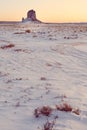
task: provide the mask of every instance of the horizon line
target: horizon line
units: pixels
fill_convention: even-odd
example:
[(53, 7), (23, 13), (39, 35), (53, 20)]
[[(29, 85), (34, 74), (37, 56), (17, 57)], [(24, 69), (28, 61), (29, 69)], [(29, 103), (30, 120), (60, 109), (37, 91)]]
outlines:
[[(69, 24), (86, 24), (87, 22), (43, 22), (41, 23), (50, 24), (66, 24), (64, 23)], [(15, 21), (11, 20), (7, 21), (9, 20), (2, 20), (1, 19), (0, 24), (3, 23), (19, 23), (23, 21), (19, 21), (13, 20)]]

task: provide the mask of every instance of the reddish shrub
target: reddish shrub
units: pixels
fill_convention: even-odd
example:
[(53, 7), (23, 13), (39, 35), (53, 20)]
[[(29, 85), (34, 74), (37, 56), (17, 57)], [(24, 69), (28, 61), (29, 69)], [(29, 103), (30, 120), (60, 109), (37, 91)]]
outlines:
[(5, 49), (14, 47), (14, 44), (8, 44), (10, 45), (5, 45), (1, 47), (0, 46), (1, 49)]
[(43, 106), (41, 109), (41, 114), (46, 115), (44, 116), (49, 116), (51, 114), (52, 110), (53, 109), (48, 106)]
[(56, 109), (60, 111), (71, 112), (72, 110), (72, 108), (69, 104), (65, 103), (61, 105), (56, 105)]
[(24, 32), (29, 33), (31, 32), (31, 31), (29, 29)]
[(35, 109), (34, 113), (35, 117), (39, 117), (40, 115), (49, 116), (51, 114), (52, 110), (53, 109), (48, 106), (42, 106), (44, 107)]

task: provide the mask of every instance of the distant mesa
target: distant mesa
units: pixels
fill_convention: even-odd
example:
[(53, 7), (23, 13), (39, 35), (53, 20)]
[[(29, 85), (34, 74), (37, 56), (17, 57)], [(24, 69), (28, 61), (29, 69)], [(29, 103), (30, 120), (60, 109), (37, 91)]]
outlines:
[(36, 18), (36, 12), (32, 9), (33, 10), (29, 10), (27, 13), (27, 18), (23, 19), (25, 18), (22, 18), (22, 22), (32, 21), (37, 22), (42, 22)]

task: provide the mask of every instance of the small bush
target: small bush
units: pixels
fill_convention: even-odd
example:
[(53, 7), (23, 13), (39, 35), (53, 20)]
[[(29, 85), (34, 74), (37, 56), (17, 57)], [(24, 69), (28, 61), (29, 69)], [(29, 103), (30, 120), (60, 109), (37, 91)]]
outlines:
[(48, 106), (42, 106), (44, 107), (35, 109), (34, 113), (35, 117), (39, 117), (40, 115), (49, 116), (51, 114), (52, 110), (53, 109)]
[(46, 78), (44, 77), (39, 78), (42, 80), (46, 80)]
[(65, 103), (61, 105), (56, 105), (56, 109), (60, 111), (71, 112), (72, 110), (72, 108), (69, 104)]
[(37, 119), (39, 117), (41, 113), (39, 108), (37, 108), (34, 110), (34, 114)]
[(10, 45), (5, 45), (1, 47), (0, 46), (1, 49), (5, 49), (14, 47), (14, 44), (8, 44)]
[(44, 116), (49, 116), (51, 114), (52, 110), (53, 109), (48, 106), (43, 106), (41, 109), (41, 114), (46, 115)]
[(44, 125), (44, 126), (43, 130), (53, 130), (53, 126), (55, 125), (55, 121), (49, 122), (48, 120)]
[(80, 110), (78, 109), (73, 109), (75, 110), (71, 111), (77, 115), (80, 115)]
[(28, 29), (29, 30), (24, 31), (27, 33), (30, 33), (32, 31)]

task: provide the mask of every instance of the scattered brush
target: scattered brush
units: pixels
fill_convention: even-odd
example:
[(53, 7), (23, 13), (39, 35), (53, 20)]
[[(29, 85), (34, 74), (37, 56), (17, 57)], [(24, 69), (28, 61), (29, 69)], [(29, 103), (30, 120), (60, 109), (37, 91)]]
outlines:
[[(57, 110), (67, 112), (71, 112), (77, 114), (75, 115), (80, 115), (80, 110), (79, 109), (75, 109), (70, 106), (70, 105), (66, 103), (62, 103), (64, 104), (56, 105), (56, 107), (54, 109), (48, 106), (44, 106), (40, 108), (39, 107), (34, 110), (34, 114), (37, 119), (40, 115), (41, 115), (49, 117), (53, 111), (53, 110)], [(54, 121), (49, 122), (47, 119), (47, 122), (43, 125), (43, 129), (41, 130), (53, 130), (53, 128), (55, 124), (56, 120), (58, 117), (59, 116), (55, 116), (53, 120)], [(18, 103), (17, 102), (16, 107), (19, 107), (20, 104)]]
[(44, 107), (35, 109), (34, 113), (35, 117), (39, 117), (40, 115), (49, 116), (50, 116), (51, 112), (52, 112), (52, 108), (48, 106), (42, 106)]
[(78, 109), (76, 109), (72, 107), (68, 104), (66, 103), (62, 103), (64, 104), (56, 105), (56, 109), (55, 107), (54, 109), (48, 106), (44, 106), (41, 108), (39, 108), (39, 107), (34, 110), (34, 113), (35, 117), (39, 117), (40, 115), (49, 116), (51, 115), (49, 114), (51, 114), (53, 110), (57, 110), (67, 112), (71, 112), (77, 115), (80, 115), (80, 110)]
[(80, 110), (78, 109), (73, 108), (68, 104), (66, 103), (62, 103), (64, 104), (56, 105), (56, 109), (60, 111), (71, 112), (77, 114), (75, 115), (80, 115)]
[(15, 46), (14, 44), (8, 44), (10, 45), (5, 45), (0, 47), (2, 49), (6, 49), (11, 48)]

